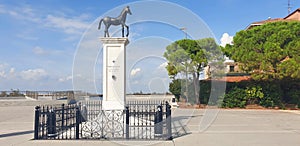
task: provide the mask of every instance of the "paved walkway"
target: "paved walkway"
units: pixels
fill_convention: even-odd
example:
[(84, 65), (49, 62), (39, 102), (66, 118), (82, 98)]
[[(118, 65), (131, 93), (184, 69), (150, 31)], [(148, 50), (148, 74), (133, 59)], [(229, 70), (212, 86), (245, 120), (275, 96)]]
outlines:
[(173, 112), (173, 133), (178, 135), (173, 141), (147, 142), (128, 142), (116, 141), (116, 142), (96, 140), (31, 140), (33, 137), (34, 106), (0, 106), (0, 146), (8, 146), (12, 145), (17, 146), (65, 146), (69, 145), (76, 146), (94, 146), (104, 145), (108, 146), (131, 145), (143, 145), (152, 143), (153, 145), (162, 146), (181, 146), (185, 145), (194, 146), (198, 145), (209, 146), (300, 146), (300, 111), (261, 110), (220, 110), (217, 116), (205, 131), (199, 131), (199, 125), (204, 123), (200, 122), (205, 116), (205, 110), (178, 109)]

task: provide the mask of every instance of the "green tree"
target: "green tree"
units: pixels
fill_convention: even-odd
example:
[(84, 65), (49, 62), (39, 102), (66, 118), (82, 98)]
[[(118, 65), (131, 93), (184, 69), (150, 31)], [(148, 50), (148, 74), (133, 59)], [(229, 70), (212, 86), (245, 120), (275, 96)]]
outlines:
[(169, 90), (176, 98), (178, 102), (179, 100), (179, 99), (181, 95), (181, 88), (182, 90), (181, 85), (181, 80), (179, 79), (174, 79), (169, 85)]
[[(195, 91), (196, 104), (197, 103), (199, 103), (199, 93), (196, 93), (198, 91), (199, 87), (199, 77), (201, 69), (201, 63), (203, 62), (207, 63), (207, 60), (204, 52), (200, 47), (195, 40), (185, 39), (181, 40), (179, 40), (167, 46), (166, 51), (164, 54), (164, 56), (168, 61), (167, 69), (170, 77), (174, 79), (175, 77), (178, 73), (185, 74), (188, 79), (188, 75), (192, 75)], [(187, 96), (187, 100), (188, 102), (188, 98)], [(187, 90), (186, 93), (187, 95)]]
[[(170, 77), (174, 80), (176, 76), (176, 75), (180, 74), (184, 75), (188, 78), (191, 77), (194, 89), (193, 88), (195, 98), (195, 102), (200, 105), (199, 94), (199, 82), (200, 72), (208, 65), (208, 61), (210, 60), (214, 60), (216, 58), (213, 54), (215, 50), (219, 47), (212, 38), (204, 38), (206, 39), (197, 40), (193, 40), (187, 39), (179, 40), (167, 46), (166, 51), (164, 54), (164, 56), (168, 61), (167, 69)], [(186, 90), (186, 94), (188, 94), (187, 92)], [(188, 96), (187, 99), (188, 101)]]
[[(207, 72), (207, 76), (208, 75), (211, 77), (220, 77), (224, 76), (225, 72), (224, 59), (224, 55), (220, 47), (215, 41), (213, 38), (206, 38), (204, 39), (196, 40), (198, 44), (205, 53), (207, 60), (209, 63), (209, 72)], [(206, 63), (205, 65), (207, 65)]]
[(290, 22), (279, 22), (267, 23), (263, 25), (255, 27), (249, 30), (243, 30), (237, 33), (233, 40), (233, 45), (227, 45), (224, 49), (225, 54), (241, 64), (241, 69), (251, 74), (254, 79), (263, 80), (269, 79), (288, 78), (300, 78), (300, 22), (294, 21)]

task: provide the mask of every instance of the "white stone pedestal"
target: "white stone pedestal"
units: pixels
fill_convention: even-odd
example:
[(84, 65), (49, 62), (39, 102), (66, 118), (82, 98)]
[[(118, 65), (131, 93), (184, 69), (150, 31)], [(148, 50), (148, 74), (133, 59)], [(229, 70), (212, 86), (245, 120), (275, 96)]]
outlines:
[(129, 42), (127, 38), (113, 38), (107, 37), (109, 38), (100, 38), (103, 44), (103, 96), (102, 109), (107, 110), (121, 110), (125, 109), (126, 93), (126, 46)]

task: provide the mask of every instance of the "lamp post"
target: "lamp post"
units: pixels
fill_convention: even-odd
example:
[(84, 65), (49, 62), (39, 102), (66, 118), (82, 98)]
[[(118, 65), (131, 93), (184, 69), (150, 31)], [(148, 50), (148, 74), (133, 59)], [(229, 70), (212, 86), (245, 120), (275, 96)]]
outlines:
[(188, 97), (188, 71), (187, 62), (185, 63), (186, 71), (186, 83), (185, 81), (186, 89), (185, 91), (186, 95), (186, 102), (188, 103), (189, 102)]
[(179, 29), (182, 30), (185, 34), (185, 39), (187, 39), (187, 31), (186, 33), (187, 28), (186, 27), (183, 27)]
[[(188, 97), (188, 71), (187, 62), (185, 62), (185, 68), (186, 68), (185, 72), (186, 80), (185, 84), (186, 88), (185, 90), (186, 102), (188, 103), (189, 102)], [(185, 36), (185, 39), (187, 39), (187, 31), (186, 33), (187, 28), (186, 27), (183, 27), (179, 29), (184, 32)]]
[[(199, 83), (198, 88), (199, 86), (199, 92), (198, 90), (199, 95), (198, 99), (199, 97), (199, 103), (196, 104), (199, 104), (199, 108), (201, 103), (200, 100), (201, 95), (200, 90), (201, 90), (200, 85), (201, 87), (200, 82), (200, 76), (199, 79), (197, 82)], [(202, 61), (200, 66), (202, 74), (204, 74), (204, 69), (203, 68), (205, 64), (204, 65), (204, 61), (203, 63)]]

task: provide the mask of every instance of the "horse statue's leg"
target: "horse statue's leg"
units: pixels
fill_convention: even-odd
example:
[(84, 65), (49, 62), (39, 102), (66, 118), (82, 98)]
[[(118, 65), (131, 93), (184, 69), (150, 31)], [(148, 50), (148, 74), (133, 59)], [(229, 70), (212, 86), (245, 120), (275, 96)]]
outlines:
[(111, 25), (107, 25), (106, 24), (105, 29), (104, 37), (110, 37), (109, 34), (108, 30), (110, 26)]
[(124, 37), (124, 25), (122, 25), (122, 37)]
[(123, 22), (121, 22), (122, 28), (122, 37), (124, 37), (124, 27), (126, 27), (127, 31), (126, 37), (130, 36), (129, 35), (129, 26), (128, 26)]
[(125, 25), (127, 29), (127, 32), (126, 37), (130, 36), (129, 35), (129, 26)]
[(109, 37), (110, 37), (109, 33), (110, 32), (106, 31), (106, 36)]
[(104, 33), (104, 37), (107, 37), (108, 35), (108, 30), (105, 30)]
[(107, 34), (107, 30), (105, 28), (104, 32), (104, 36), (105, 38)]

